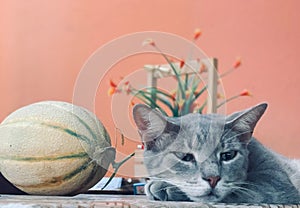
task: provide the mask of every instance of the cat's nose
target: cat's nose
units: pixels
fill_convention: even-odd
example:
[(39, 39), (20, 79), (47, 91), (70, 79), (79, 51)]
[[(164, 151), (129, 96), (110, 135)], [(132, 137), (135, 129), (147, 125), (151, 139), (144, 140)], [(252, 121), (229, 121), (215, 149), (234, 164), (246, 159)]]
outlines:
[(211, 188), (215, 188), (217, 184), (221, 179), (221, 177), (219, 176), (208, 176), (210, 177), (203, 178), (203, 180), (208, 181), (208, 182), (211, 187)]

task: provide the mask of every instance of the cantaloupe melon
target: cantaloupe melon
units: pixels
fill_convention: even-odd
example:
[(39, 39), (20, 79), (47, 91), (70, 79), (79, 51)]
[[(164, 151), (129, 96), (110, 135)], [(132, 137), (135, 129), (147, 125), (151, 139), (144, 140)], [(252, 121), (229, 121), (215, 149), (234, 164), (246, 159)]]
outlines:
[(83, 192), (87, 190), (98, 182), (105, 174), (110, 164), (115, 158), (115, 149), (111, 147), (110, 137), (102, 124), (94, 114), (83, 108), (65, 102), (53, 101), (44, 101), (23, 107), (12, 113), (0, 124), (0, 171), (8, 180), (18, 188), (30, 194), (45, 195), (71, 195)]

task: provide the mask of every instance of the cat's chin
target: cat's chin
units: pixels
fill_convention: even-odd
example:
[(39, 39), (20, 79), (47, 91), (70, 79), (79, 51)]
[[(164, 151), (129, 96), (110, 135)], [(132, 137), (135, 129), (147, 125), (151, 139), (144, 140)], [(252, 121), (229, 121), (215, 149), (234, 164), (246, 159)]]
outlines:
[(187, 196), (189, 197), (191, 201), (198, 202), (220, 202), (222, 199), (223, 198), (215, 194), (211, 193), (212, 194), (197, 196)]

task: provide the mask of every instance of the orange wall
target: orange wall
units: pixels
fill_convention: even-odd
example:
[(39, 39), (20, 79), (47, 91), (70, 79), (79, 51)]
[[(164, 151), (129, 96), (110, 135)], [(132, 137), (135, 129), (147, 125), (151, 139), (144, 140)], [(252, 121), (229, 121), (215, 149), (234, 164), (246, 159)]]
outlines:
[[(265, 1), (257, 0), (249, 1), (231, 0), (227, 1), (205, 0), (154, 0), (150, 1), (132, 0), (113, 0), (109, 1), (99, 0), (0, 0), (0, 91), (1, 103), (0, 120), (19, 107), (41, 100), (62, 100), (71, 102), (76, 78), (85, 62), (94, 51), (109, 41), (126, 34), (143, 31), (162, 31), (172, 33), (190, 39), (195, 28), (200, 27), (203, 31), (203, 35), (198, 42), (198, 46), (204, 50), (207, 54), (219, 58), (220, 72), (230, 67), (236, 56), (241, 56), (243, 61), (242, 66), (233, 74), (223, 79), (224, 87), (227, 95), (235, 94), (244, 88), (248, 88), (254, 94), (253, 98), (243, 98), (229, 104), (227, 112), (239, 110), (264, 101), (269, 102), (269, 109), (259, 124), (255, 134), (262, 142), (277, 151), (291, 157), (300, 157), (299, 148), (300, 144), (299, 133), (300, 126), (298, 108), (300, 104), (299, 91), (300, 69), (300, 39), (299, 14), (300, 0), (284, 0)], [(106, 94), (108, 75), (99, 89), (101, 93), (97, 95), (97, 108), (96, 113), (109, 130), (110, 134), (114, 137), (114, 129), (110, 109), (110, 99)], [(144, 65), (143, 59), (139, 60), (127, 61), (118, 63), (119, 71), (115, 70), (108, 76), (119, 78)], [(124, 154), (134, 151), (135, 141), (128, 141), (127, 146), (119, 147)]]

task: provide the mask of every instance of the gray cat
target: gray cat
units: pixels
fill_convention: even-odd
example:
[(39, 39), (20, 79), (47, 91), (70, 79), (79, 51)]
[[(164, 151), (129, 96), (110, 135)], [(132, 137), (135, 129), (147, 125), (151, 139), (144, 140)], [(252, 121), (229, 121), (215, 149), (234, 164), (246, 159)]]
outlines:
[(190, 114), (177, 118), (165, 117), (157, 111), (139, 103), (133, 110), (133, 116), (142, 140), (145, 146), (144, 161), (151, 179), (145, 187), (148, 197), (153, 200), (174, 201), (216, 202), (229, 203), (269, 203), (296, 204), (300, 203), (300, 165), (299, 161), (288, 159), (269, 150), (252, 137), (253, 129), (267, 107), (267, 104), (261, 104), (249, 109), (226, 116), (215, 114), (204, 115), (198, 114)]

